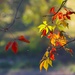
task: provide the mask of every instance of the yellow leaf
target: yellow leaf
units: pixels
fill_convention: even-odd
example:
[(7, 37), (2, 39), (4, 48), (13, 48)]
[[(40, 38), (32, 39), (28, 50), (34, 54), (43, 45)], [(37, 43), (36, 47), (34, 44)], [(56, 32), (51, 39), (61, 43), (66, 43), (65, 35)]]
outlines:
[(39, 30), (40, 33), (44, 28), (45, 27), (41, 27)]
[(43, 66), (46, 71), (47, 71), (48, 67), (48, 63), (47, 60), (44, 60), (44, 65)]
[(52, 31), (52, 26), (48, 26), (49, 30)]
[(43, 24), (47, 25), (47, 21), (43, 21)]
[(46, 35), (48, 32), (48, 28), (46, 26), (45, 30), (46, 28)]
[(48, 64), (52, 67), (52, 60), (48, 58), (47, 60)]
[(48, 27), (50, 31), (54, 31), (54, 30), (56, 26), (48, 26)]
[(44, 62), (43, 60), (40, 64), (40, 72), (42, 70), (44, 63)]
[(46, 57), (50, 56), (49, 55), (49, 51), (46, 51), (45, 54)]
[(46, 26), (43, 24), (39, 25), (38, 28), (41, 28)]

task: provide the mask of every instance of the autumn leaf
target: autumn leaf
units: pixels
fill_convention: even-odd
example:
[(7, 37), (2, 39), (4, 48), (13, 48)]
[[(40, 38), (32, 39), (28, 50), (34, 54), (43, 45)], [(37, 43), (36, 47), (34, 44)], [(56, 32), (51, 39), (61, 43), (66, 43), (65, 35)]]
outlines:
[(46, 51), (45, 54), (46, 57), (50, 56), (49, 55), (49, 51)]
[(52, 61), (49, 57), (47, 60), (48, 64), (52, 67)]
[(40, 72), (42, 70), (44, 63), (44, 61), (40, 63)]
[(12, 43), (11, 41), (9, 42), (8, 42), (5, 48), (6, 51), (11, 47)]
[(66, 21), (62, 21), (59, 23), (65, 27), (69, 28), (68, 23)]
[(53, 60), (49, 59), (49, 56), (47, 59), (43, 60), (40, 64), (40, 71), (41, 71), (43, 67), (47, 72), (49, 64), (52, 68), (52, 61)]
[(59, 39), (58, 41), (60, 45), (60, 46), (64, 46), (67, 42), (67, 40), (65, 39)]
[(19, 36), (18, 40), (21, 41), (28, 43), (30, 43), (29, 39), (28, 41), (23, 35), (21, 36)]
[(54, 61), (55, 59), (55, 55), (54, 54), (50, 54), (50, 59)]
[(40, 36), (46, 36), (46, 34), (47, 34), (49, 30), (48, 31), (48, 26), (47, 21), (43, 21), (43, 24), (42, 24), (38, 26), (39, 30), (39, 32), (42, 32), (42, 35)]
[(59, 37), (59, 35), (53, 33), (50, 39), (52, 40), (50, 40), (51, 44), (55, 46), (56, 41)]
[(50, 58), (51, 60), (55, 60), (55, 55), (54, 55), (56, 52), (56, 48), (52, 48), (50, 51)]
[(12, 44), (12, 51), (16, 54), (18, 50), (18, 45), (16, 41), (15, 40)]
[(49, 12), (51, 14), (55, 14), (56, 12), (55, 11), (55, 7), (52, 7)]
[(44, 65), (43, 66), (46, 71), (48, 70), (48, 63), (46, 59), (44, 62)]

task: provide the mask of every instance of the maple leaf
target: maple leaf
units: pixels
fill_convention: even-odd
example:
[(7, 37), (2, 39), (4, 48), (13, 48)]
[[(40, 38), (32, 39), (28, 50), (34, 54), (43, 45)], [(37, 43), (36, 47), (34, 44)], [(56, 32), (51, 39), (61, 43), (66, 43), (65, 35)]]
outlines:
[(26, 39), (22, 34), (21, 36), (19, 36), (18, 40), (21, 41), (28, 43), (30, 43), (30, 41)]
[(11, 41), (9, 42), (8, 42), (5, 48), (6, 51), (11, 47), (12, 43)]
[(12, 51), (16, 54), (18, 50), (18, 45), (16, 41), (14, 41), (12, 45)]

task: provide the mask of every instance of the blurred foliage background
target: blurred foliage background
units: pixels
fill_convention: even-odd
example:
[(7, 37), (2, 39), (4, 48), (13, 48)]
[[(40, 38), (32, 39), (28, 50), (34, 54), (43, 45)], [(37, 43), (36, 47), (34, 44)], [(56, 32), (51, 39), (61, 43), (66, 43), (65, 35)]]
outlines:
[[(39, 66), (39, 63), (48, 45), (48, 41), (49, 42), (46, 38), (40, 38), (40, 32), (39, 34), (37, 26), (43, 22), (41, 21), (48, 19), (43, 17), (43, 15), (49, 14), (48, 13), (50, 8), (54, 6), (55, 8), (56, 6), (56, 10), (58, 10), (63, 0), (23, 0), (23, 1), (20, 7), (17, 15), (18, 19), (16, 19), (16, 21), (14, 25), (10, 28), (10, 32), (1, 32), (0, 30), (0, 69), (20, 69), (37, 68), (38, 70)], [(0, 0), (0, 29), (5, 27), (11, 24), (14, 18), (16, 11), (16, 9), (20, 1), (21, 0)], [(56, 56), (56, 60), (53, 63), (54, 67), (51, 69), (55, 68), (53, 69), (58, 69), (64, 65), (64, 66), (68, 66), (68, 67), (72, 65), (73, 65), (72, 69), (74, 70), (71, 71), (75, 72), (75, 67), (74, 69), (75, 64), (75, 42), (68, 44), (68, 47), (73, 49), (74, 53), (74, 54), (73, 58), (72, 56), (61, 49), (61, 51), (59, 51), (59, 56)], [(19, 43), (19, 49), (17, 54), (15, 55), (10, 49), (7, 53), (4, 48), (8, 41), (9, 41), (16, 37), (21, 36), (19, 35), (24, 35), (26, 38), (30, 40), (30, 44), (25, 43), (21, 42), (17, 42)], [(64, 30), (66, 31), (68, 35), (70, 35), (72, 39), (75, 38), (75, 15), (72, 15), (72, 17), (70, 21), (68, 21), (69, 23), (69, 27), (70, 25), (69, 29)], [(70, 8), (75, 11), (75, 0), (68, 0), (68, 2), (66, 4), (67, 7)]]

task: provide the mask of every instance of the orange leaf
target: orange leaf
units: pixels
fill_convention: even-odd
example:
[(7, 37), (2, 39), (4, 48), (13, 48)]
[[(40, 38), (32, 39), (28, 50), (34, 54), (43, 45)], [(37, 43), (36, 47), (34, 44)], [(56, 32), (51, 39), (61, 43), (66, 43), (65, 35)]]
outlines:
[(29, 43), (31, 42), (24, 37), (25, 36), (21, 36), (17, 39), (20, 41), (27, 42), (25, 43)]
[(63, 13), (61, 12), (60, 11), (57, 15), (59, 19), (63, 19)]
[(6, 51), (11, 47), (12, 43), (11, 41), (9, 42), (8, 42), (5, 48)]
[(18, 45), (16, 41), (14, 41), (12, 45), (12, 51), (16, 54), (18, 49)]

